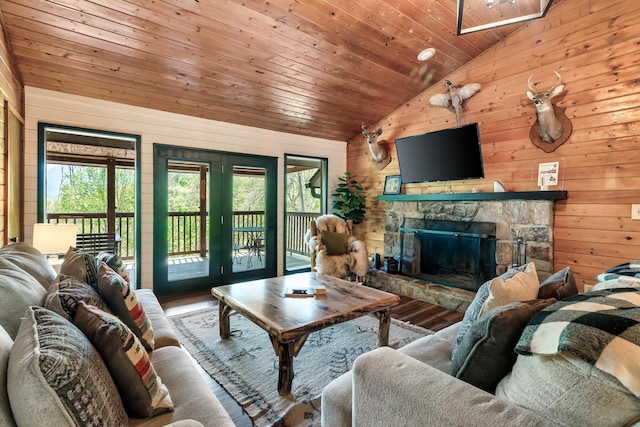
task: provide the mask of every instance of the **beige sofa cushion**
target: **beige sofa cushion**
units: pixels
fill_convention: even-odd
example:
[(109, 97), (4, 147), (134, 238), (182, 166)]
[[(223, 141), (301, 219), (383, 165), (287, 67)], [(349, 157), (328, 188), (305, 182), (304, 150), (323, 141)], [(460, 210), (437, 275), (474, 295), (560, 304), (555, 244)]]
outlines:
[(174, 346), (167, 346), (154, 350), (150, 355), (151, 361), (158, 374), (163, 380), (171, 394), (175, 409), (174, 412), (164, 413), (152, 418), (131, 418), (128, 426), (135, 427), (162, 426), (180, 420), (191, 419), (201, 423), (206, 426), (225, 427), (234, 427), (235, 425), (221, 404), (207, 385), (199, 370), (190, 357), (182, 348)]
[(31, 307), (26, 310), (9, 359), (7, 387), (13, 413), (17, 424), (27, 426), (119, 426), (126, 425), (128, 419), (116, 388), (105, 365), (98, 353), (81, 331), (60, 315), (41, 307)]
[(21, 318), (27, 308), (32, 305), (42, 305), (47, 294), (45, 289), (35, 278), (25, 271), (12, 263), (0, 257), (0, 323), (12, 339), (15, 339), (21, 322)]
[(632, 394), (613, 377), (568, 353), (563, 352), (554, 356), (531, 356), (519, 355), (511, 373), (500, 382), (496, 390), (496, 396), (506, 399), (516, 404), (533, 410), (552, 420), (556, 420), (567, 425), (584, 426), (622, 426), (640, 417), (640, 400)]
[(11, 427), (16, 425), (10, 408), (7, 390), (7, 375), (9, 356), (13, 345), (13, 341), (3, 327), (0, 327), (0, 425)]
[(33, 277), (42, 285), (46, 290), (55, 278), (57, 274), (51, 265), (46, 259), (43, 254), (29, 244), (21, 242), (3, 247), (0, 251), (0, 258), (8, 261), (20, 268)]
[(152, 290), (148, 289), (139, 289), (135, 291), (138, 299), (142, 305), (153, 327), (155, 346), (156, 349), (161, 347), (170, 346), (179, 346), (181, 345), (173, 327), (165, 315), (161, 306)]

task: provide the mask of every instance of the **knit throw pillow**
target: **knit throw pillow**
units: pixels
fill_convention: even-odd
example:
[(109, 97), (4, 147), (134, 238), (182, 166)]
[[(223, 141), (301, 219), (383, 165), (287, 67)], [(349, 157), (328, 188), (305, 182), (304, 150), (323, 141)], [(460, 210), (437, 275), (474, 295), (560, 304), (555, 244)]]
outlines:
[(62, 426), (72, 425), (93, 427), (106, 426), (123, 426), (128, 424), (128, 418), (115, 385), (100, 355), (84, 334), (78, 328), (58, 314), (41, 307), (31, 306), (25, 313), (9, 359), (7, 386), (12, 410), (17, 425), (34, 426)]

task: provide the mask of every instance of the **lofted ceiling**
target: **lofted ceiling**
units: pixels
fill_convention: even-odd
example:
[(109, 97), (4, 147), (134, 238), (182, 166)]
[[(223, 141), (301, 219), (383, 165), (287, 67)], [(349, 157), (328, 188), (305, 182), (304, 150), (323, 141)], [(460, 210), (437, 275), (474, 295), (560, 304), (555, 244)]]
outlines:
[[(25, 85), (116, 102), (278, 131), (344, 141), (358, 134), (362, 123), (373, 124), (509, 35), (522, 24), (510, 25), (456, 37), (456, 0), (166, 0), (0, 0), (3, 22), (18, 69)], [(435, 57), (423, 63), (417, 59), (418, 53), (428, 46), (436, 49)]]

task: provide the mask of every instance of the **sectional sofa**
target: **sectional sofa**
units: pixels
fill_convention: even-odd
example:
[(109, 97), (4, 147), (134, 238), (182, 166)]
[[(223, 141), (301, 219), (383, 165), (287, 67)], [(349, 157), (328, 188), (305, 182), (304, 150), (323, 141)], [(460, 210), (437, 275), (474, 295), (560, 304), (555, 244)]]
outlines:
[(97, 258), (70, 250), (58, 275), (41, 253), (26, 243), (16, 243), (0, 249), (0, 426), (35, 426), (39, 425), (82, 426), (126, 425), (131, 426), (234, 426), (232, 420), (204, 381), (190, 357), (182, 348), (156, 297), (151, 290), (132, 290), (126, 280), (126, 274), (117, 256), (107, 255)]
[(566, 268), (539, 283), (534, 263), (512, 270), (482, 285), (461, 322), (398, 349), (380, 348), (364, 354), (355, 361), (352, 370), (334, 380), (324, 388), (322, 398), (322, 425), (326, 427), (351, 426), (519, 426), (634, 426), (640, 419), (640, 289), (622, 287), (619, 282), (596, 287), (589, 294), (579, 294), (570, 269)]

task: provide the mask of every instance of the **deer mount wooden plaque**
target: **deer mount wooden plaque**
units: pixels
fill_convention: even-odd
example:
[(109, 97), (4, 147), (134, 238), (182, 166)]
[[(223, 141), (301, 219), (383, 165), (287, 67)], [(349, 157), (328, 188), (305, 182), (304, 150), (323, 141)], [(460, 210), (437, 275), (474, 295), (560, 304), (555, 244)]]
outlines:
[(551, 143), (541, 139), (539, 135), (539, 122), (537, 118), (530, 130), (530, 138), (533, 144), (544, 151), (548, 153), (555, 151), (559, 147), (567, 141), (572, 132), (572, 124), (565, 112), (566, 108), (561, 108), (554, 104), (553, 106), (556, 117), (558, 117), (562, 123), (563, 127), (563, 131), (560, 137)]

